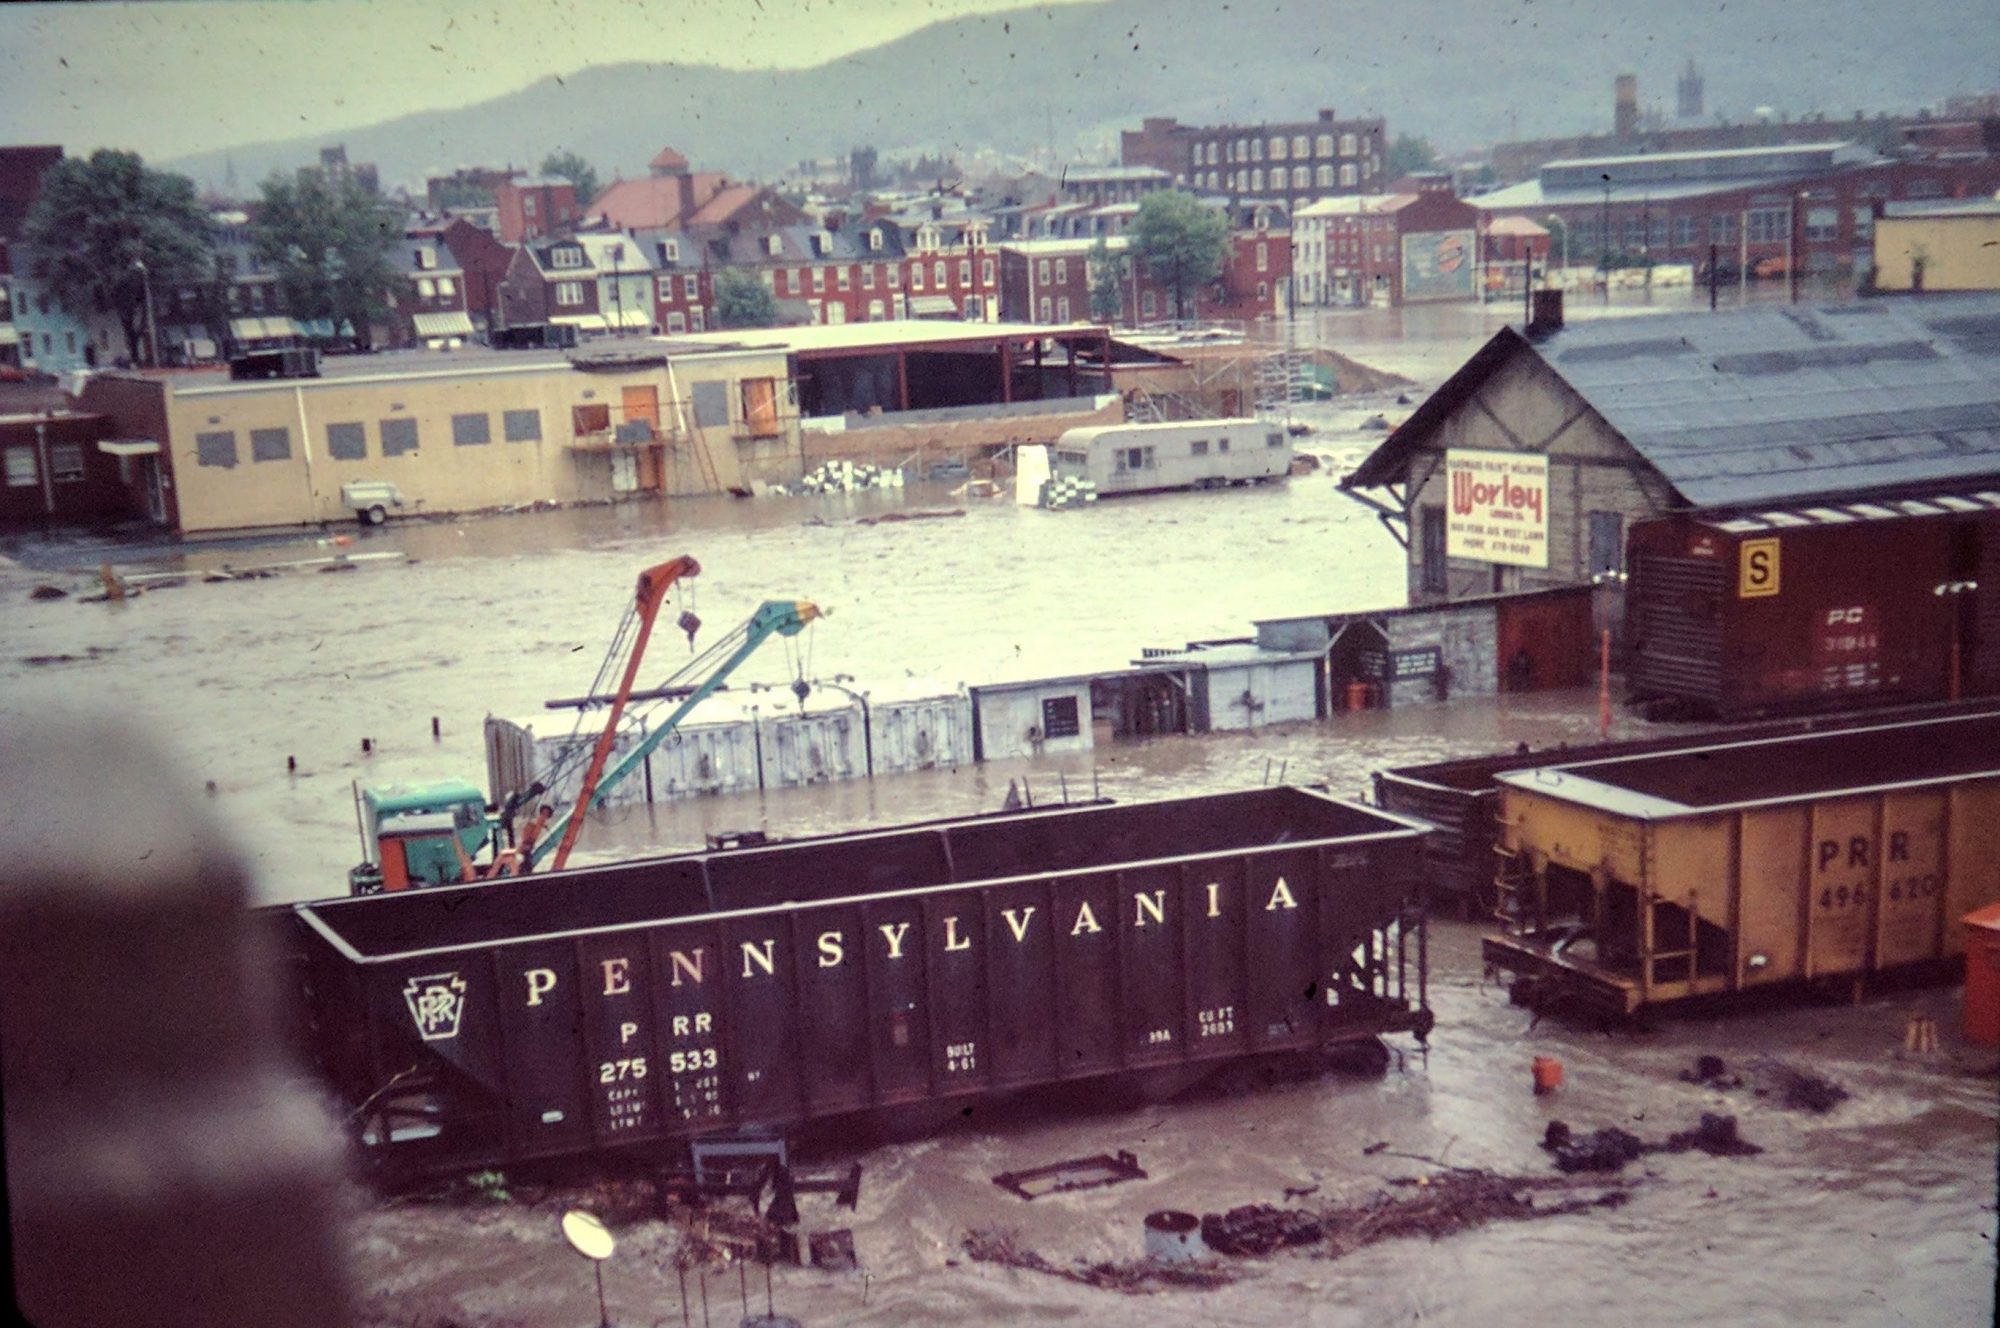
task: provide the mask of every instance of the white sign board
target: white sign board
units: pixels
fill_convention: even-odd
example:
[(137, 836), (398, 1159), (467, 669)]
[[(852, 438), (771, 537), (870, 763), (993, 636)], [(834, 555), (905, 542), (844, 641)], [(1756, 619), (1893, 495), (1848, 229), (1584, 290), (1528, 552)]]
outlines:
[(1545, 455), (1493, 451), (1452, 449), (1446, 453), (1447, 511), (1447, 554), (1451, 557), (1501, 564), (1542, 568), (1548, 567), (1548, 463)]

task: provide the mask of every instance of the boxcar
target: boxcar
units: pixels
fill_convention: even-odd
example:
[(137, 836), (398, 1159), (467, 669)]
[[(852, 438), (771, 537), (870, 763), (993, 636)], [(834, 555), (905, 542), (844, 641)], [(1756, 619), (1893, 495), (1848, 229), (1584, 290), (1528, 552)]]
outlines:
[(1289, 476), (1293, 452), (1290, 439), (1283, 428), (1252, 417), (1196, 421), (1092, 426), (1068, 430), (1059, 438), (1050, 458), (1054, 477), (1091, 480), (1101, 497), (1273, 481)]
[(1417, 854), (1422, 824), (1291, 787), (1226, 795), (980, 817), (718, 852), (688, 854), (488, 884), (294, 905), (287, 918), (312, 1055), (372, 1158), (392, 1174), (680, 1140), (741, 1127), (783, 1128), (806, 1120), (1132, 1072), (1183, 1069), (1257, 1053), (1307, 1051), (1396, 1030), (1429, 1030)]
[(2000, 694), (2000, 490), (1910, 500), (1855, 502), (1731, 517), (1676, 516), (1635, 524), (1629, 542), (1631, 573), (1626, 608), (1629, 689), (1635, 700), (1667, 699), (1722, 717)]
[(1828, 978), (1856, 981), (1876, 972), (1953, 959), (1963, 952), (1958, 917), (2000, 897), (2000, 710), (1499, 773), (1503, 910), (1509, 930), (1484, 942), (1486, 962), (1611, 1011), (1786, 982)]

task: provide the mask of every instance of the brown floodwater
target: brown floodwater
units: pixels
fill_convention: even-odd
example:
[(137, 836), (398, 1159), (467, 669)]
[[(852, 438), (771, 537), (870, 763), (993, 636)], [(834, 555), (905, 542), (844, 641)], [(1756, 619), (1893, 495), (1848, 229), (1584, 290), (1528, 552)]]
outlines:
[[(802, 1198), (806, 1230), (850, 1225), (866, 1276), (785, 1269), (775, 1278), (775, 1308), (808, 1323), (1471, 1323), (1986, 1324), (1994, 1321), (1995, 1059), (1959, 1043), (1953, 990), (1656, 1022), (1652, 1031), (1608, 1033), (1530, 1018), (1482, 980), (1475, 928), (1438, 924), (1430, 983), (1438, 1030), (1380, 1078), (1330, 1078), (1169, 1104), (1054, 1113), (981, 1108), (953, 1129), (910, 1143), (855, 1145), (866, 1172), (857, 1213)], [(163, 740), (235, 836), (268, 903), (337, 894), (358, 851), (349, 785), (459, 775), (485, 783), (481, 723), (488, 712), (521, 718), (589, 683), (641, 568), (686, 551), (703, 562), (695, 600), (711, 638), (768, 598), (811, 598), (833, 611), (798, 651), (769, 645), (740, 681), (964, 682), (1120, 666), (1148, 647), (1246, 634), (1254, 617), (1399, 604), (1403, 551), (1323, 473), (1265, 489), (1111, 502), (1057, 514), (956, 497), (944, 486), (812, 499), (702, 500), (395, 525), (338, 550), (310, 536), (169, 550), (125, 570), (188, 573), (186, 582), (113, 605), (27, 599), (37, 583), (89, 590), (104, 549), (86, 540), (20, 544), (0, 568), (0, 714), (92, 713)], [(698, 844), (707, 831), (759, 827), (790, 835), (991, 809), (1021, 780), (1041, 799), (1098, 792), (1121, 799), (1232, 789), (1283, 779), (1358, 795), (1375, 768), (1472, 752), (1595, 737), (1594, 696), (1550, 694), (1358, 715), (1243, 734), (1159, 739), (1052, 758), (623, 810), (590, 828), (581, 861)], [(1283, 1202), (1284, 1189), (1318, 1185), (1313, 1201), (1356, 1199), (1426, 1167), (1368, 1146), (1508, 1172), (1550, 1173), (1537, 1142), (1550, 1118), (1658, 1137), (1692, 1127), (1704, 1110), (1735, 1113), (1757, 1156), (1650, 1155), (1624, 1208), (1375, 1246), (1338, 1261), (1281, 1255), (1230, 1288), (1130, 1297), (963, 1258), (967, 1229), (1005, 1229), (1055, 1262), (1137, 1258), (1147, 1212)], [(544, 1209), (402, 1204), (363, 1209), (351, 1222), (356, 1293), (370, 1314), (395, 1320), (574, 1325), (596, 1313), (591, 1278)], [(1306, 331), (1340, 345), (1397, 337), (1362, 356), (1432, 383), (1512, 309), (1320, 315)], [(623, 1325), (682, 1322), (666, 1229), (625, 1224), (604, 1282), (612, 1318)], [(1148, 1180), (1026, 1203), (990, 1184), (996, 1172), (1123, 1147), (1138, 1154)], [(1360, 421), (1408, 411), (1388, 398), (1302, 413), (1325, 427), (1305, 445), (1345, 470), (1379, 440)], [(1777, 1059), (1838, 1080), (1854, 1095), (1825, 1116), (1802, 1115), (1752, 1091)], [(203, 574), (341, 553), (395, 554), (334, 576), (299, 567), (267, 579), (205, 583)], [(1677, 1079), (1699, 1053), (1718, 1054), (1752, 1083), (1724, 1092)], [(1939, 1054), (1905, 1055), (1901, 1036), (1911, 1013), (1935, 1016), (1945, 1034)], [(1567, 1082), (1552, 1098), (1530, 1094), (1529, 1062), (1559, 1056)], [(709, 1281), (713, 1324), (742, 1314), (732, 1273)], [(961, 519), (862, 525), (884, 509), (957, 508)], [(687, 646), (664, 629), (653, 654), (663, 675)], [(1617, 734), (1655, 731), (1621, 714)]]

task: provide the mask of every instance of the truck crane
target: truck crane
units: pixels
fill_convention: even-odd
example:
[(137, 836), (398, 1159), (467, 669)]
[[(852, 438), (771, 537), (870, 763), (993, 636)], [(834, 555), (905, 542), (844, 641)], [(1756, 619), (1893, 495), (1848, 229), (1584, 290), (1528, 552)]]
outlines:
[[(349, 892), (360, 894), (481, 881), (565, 866), (589, 813), (656, 748), (673, 735), (688, 714), (773, 636), (795, 637), (824, 613), (811, 602), (771, 600), (659, 686), (637, 694), (634, 687), (651, 634), (669, 591), (680, 580), (699, 575), (699, 563), (685, 555), (646, 570), (587, 699), (596, 700), (598, 690), (624, 661), (603, 727), (593, 745), (574, 799), (562, 810), (552, 801), (537, 802), (565, 772), (560, 760), (545, 779), (515, 793), (495, 814), (476, 785), (460, 778), (416, 786), (367, 787), (356, 791), (365, 859), (349, 872)], [(679, 704), (615, 765), (610, 761), (621, 727), (635, 698), (652, 705), (671, 699)], [(689, 610), (676, 620), (692, 641), (701, 621)], [(535, 812), (517, 832), (514, 818), (529, 803)], [(801, 677), (792, 687), (802, 700), (808, 688)]]

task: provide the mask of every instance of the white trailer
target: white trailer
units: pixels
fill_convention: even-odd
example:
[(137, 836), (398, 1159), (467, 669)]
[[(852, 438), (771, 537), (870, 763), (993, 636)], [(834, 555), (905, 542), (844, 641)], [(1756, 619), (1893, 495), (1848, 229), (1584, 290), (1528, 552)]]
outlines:
[(1054, 478), (1089, 480), (1104, 497), (1169, 490), (1207, 488), (1282, 480), (1289, 475), (1293, 456), (1291, 441), (1284, 428), (1253, 417), (1196, 421), (1080, 427), (1064, 432), (1053, 449)]

